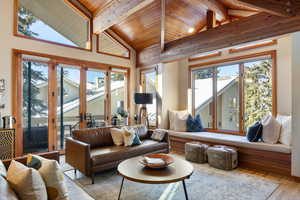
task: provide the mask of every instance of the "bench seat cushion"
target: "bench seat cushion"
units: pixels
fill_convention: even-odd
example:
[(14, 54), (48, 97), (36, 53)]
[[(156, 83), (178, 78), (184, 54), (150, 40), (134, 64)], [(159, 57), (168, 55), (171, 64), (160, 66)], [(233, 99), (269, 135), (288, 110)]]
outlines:
[(239, 147), (249, 148), (253, 149), (269, 151), (284, 153), (289, 154), (291, 153), (291, 147), (287, 145), (281, 144), (271, 144), (260, 142), (249, 142), (246, 137), (247, 136), (240, 136), (234, 135), (224, 134), (209, 132), (178, 132), (170, 130), (167, 130), (170, 136), (175, 136), (181, 138), (193, 139), (198, 140), (210, 142), (217, 143)]

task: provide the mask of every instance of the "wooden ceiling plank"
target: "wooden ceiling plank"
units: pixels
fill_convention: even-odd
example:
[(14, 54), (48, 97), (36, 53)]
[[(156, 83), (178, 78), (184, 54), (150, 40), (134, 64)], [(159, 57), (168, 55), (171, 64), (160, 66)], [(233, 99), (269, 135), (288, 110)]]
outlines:
[(239, 2), (240, 3), (246, 6), (256, 9), (272, 14), (280, 16), (294, 16), (298, 14), (297, 12), (299, 5), (299, 0), (293, 0), (295, 1), (289, 0), (279, 0), (281, 1), (275, 0), (238, 0)]
[(198, 33), (192, 36), (170, 42), (165, 45), (165, 51), (161, 55), (161, 61), (164, 62), (185, 58), (193, 55), (212, 51), (250, 42), (269, 38), (293, 32), (300, 30), (300, 16), (290, 18), (282, 17), (277, 16), (265, 13), (261, 13), (240, 20), (229, 23), (207, 31)]
[(228, 9), (228, 14), (229, 16), (242, 17), (248, 17), (252, 15), (258, 14), (259, 13), (255, 11), (241, 10), (232, 9)]
[(104, 31), (114, 25), (117, 24), (128, 17), (132, 14), (145, 7), (154, 2), (154, 0), (121, 0), (123, 1), (118, 0), (114, 0), (100, 11), (94, 18), (93, 22), (94, 32), (96, 34), (98, 34)]
[(165, 51), (164, 50), (165, 40), (165, 31), (166, 27), (165, 29), (166, 17), (166, 4), (165, 0), (161, 0), (161, 36), (160, 40), (161, 46), (161, 52)]
[(227, 8), (218, 0), (201, 0), (201, 4), (205, 5), (208, 9), (214, 11), (216, 13), (216, 17), (218, 21), (222, 21), (226, 20), (227, 16)]
[(207, 10), (207, 30), (211, 29), (215, 27), (216, 27), (216, 17), (214, 12), (210, 10)]

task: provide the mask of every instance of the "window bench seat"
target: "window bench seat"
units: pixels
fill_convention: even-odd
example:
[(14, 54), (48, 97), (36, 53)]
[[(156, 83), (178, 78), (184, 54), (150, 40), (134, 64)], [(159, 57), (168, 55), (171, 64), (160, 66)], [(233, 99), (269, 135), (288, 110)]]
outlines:
[(249, 142), (245, 136), (241, 136), (224, 134), (209, 132), (178, 132), (170, 130), (166, 130), (169, 134), (171, 149), (171, 151), (179, 153), (184, 153), (184, 146), (186, 142), (195, 141), (206, 143), (212, 145), (225, 145), (232, 146), (238, 149), (239, 159), (239, 167), (265, 171), (271, 172), (283, 175), (291, 176), (291, 147), (286, 145), (280, 144), (269, 144), (261, 142)]

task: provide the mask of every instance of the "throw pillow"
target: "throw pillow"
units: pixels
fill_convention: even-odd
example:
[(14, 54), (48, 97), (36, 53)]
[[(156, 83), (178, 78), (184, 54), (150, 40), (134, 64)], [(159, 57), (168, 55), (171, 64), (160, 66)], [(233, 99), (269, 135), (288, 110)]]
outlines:
[(257, 123), (250, 127), (249, 127), (247, 135), (247, 139), (251, 142), (257, 142), (261, 139), (263, 130), (263, 125), (259, 122), (257, 122)]
[(47, 193), (44, 181), (38, 171), (32, 168), (29, 168), (22, 164), (16, 161), (12, 160), (7, 173), (7, 180), (10, 184), (13, 190), (17, 193), (18, 197), (22, 200), (47, 200)]
[(262, 121), (263, 128), (263, 132), (262, 137), (263, 141), (267, 143), (274, 144), (278, 142), (280, 136), (280, 132), (281, 126), (280, 124), (273, 116), (269, 115)]
[(8, 182), (4, 177), (0, 176), (0, 199), (3, 200), (18, 200), (18, 198), (16, 194), (10, 186)]
[(151, 139), (156, 141), (160, 142), (164, 139), (166, 132), (163, 130), (157, 129), (155, 130), (154, 130), (151, 136)]
[(188, 114), (188, 111), (187, 110), (183, 110), (181, 111), (169, 111), (169, 118), (170, 130), (175, 130), (175, 122), (176, 114), (181, 115), (179, 116)]
[(186, 122), (187, 126), (187, 132), (200, 132), (204, 131), (203, 128), (201, 120), (200, 115), (198, 115), (194, 118), (190, 115), (189, 115)]
[(122, 129), (115, 128), (111, 128), (111, 134), (113, 141), (115, 145), (120, 146), (124, 144), (123, 131)]
[(281, 125), (281, 131), (279, 141), (282, 145), (283, 144), (291, 146), (292, 140), (292, 117), (290, 116), (282, 115), (278, 115), (276, 119)]
[(144, 125), (138, 125), (134, 126), (126, 127), (129, 129), (134, 129), (135, 133), (138, 135), (141, 140), (143, 140), (147, 138), (148, 136), (148, 128)]
[(175, 121), (175, 126), (174, 130), (180, 132), (186, 132), (187, 130), (187, 124), (186, 122), (189, 115), (187, 114), (189, 113), (184, 114), (180, 113), (176, 113), (174, 123)]
[(129, 129), (125, 128), (123, 132), (124, 142), (124, 146), (129, 146), (140, 145), (141, 143), (141, 142), (137, 134), (134, 129)]
[(2, 161), (0, 159), (0, 176), (6, 177), (7, 175), (7, 171)]
[(29, 154), (27, 158), (27, 165), (36, 169), (41, 175), (45, 183), (48, 197), (49, 200), (67, 200), (68, 198), (68, 194), (67, 187), (66, 187), (63, 173), (60, 168), (59, 164), (55, 160), (51, 160), (35, 155)]

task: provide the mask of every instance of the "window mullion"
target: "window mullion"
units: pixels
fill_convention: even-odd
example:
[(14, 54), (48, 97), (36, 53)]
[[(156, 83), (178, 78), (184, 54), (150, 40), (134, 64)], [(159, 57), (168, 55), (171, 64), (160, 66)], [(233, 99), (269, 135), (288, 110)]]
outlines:
[(217, 67), (214, 67), (213, 70), (213, 96), (212, 109), (213, 107), (212, 112), (212, 117), (213, 125), (212, 127), (215, 131), (217, 128)]
[(244, 125), (244, 107), (245, 109), (244, 101), (245, 103), (244, 96), (244, 63), (240, 63), (239, 66), (239, 88), (240, 92), (239, 97), (239, 129), (241, 134), (245, 134)]

